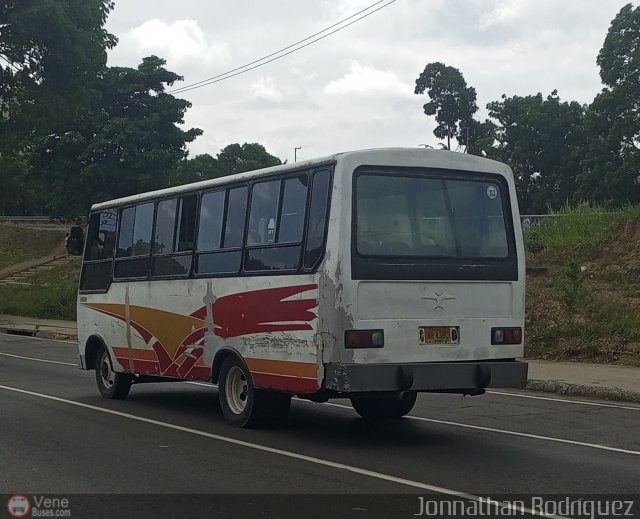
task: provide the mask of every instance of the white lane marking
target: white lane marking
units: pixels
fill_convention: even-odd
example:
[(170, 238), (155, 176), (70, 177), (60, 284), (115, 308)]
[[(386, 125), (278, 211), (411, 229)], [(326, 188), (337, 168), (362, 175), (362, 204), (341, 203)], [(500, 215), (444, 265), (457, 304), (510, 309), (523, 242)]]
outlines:
[[(426, 418), (413, 415), (409, 415), (405, 418), (422, 421), (464, 428), (515, 436), (579, 446), (603, 450), (620, 453), (640, 456), (640, 451), (637, 451), (608, 446), (554, 437), (550, 437), (539, 435), (507, 430), (498, 429), (489, 427), (460, 423), (442, 420)], [(352, 407), (340, 404), (330, 403), (325, 403), (324, 405), (346, 409), (353, 410)]]
[(32, 340), (52, 342), (78, 345), (78, 341), (55, 339), (44, 338), (40, 337), (19, 335), (15, 334), (8, 333), (0, 334), (3, 335), (3, 338), (20, 339)]
[[(407, 418), (422, 421), (464, 428), (509, 435), (573, 445), (633, 455), (640, 455), (640, 451), (636, 451), (603, 445), (560, 438), (532, 434), (468, 424), (427, 418), (408, 414)], [(0, 353), (0, 355), (35, 361), (73, 366), (77, 368), (76, 364), (20, 356), (4, 353)], [(325, 405), (349, 410), (353, 410), (352, 407), (334, 403), (328, 402), (323, 404)], [(210, 383), (192, 382), (186, 382), (187, 384), (208, 387), (216, 387), (218, 386)], [(309, 404), (316, 404), (313, 402), (302, 399), (298, 399), (298, 401)]]
[[(267, 446), (186, 427), (96, 406), (62, 398), (8, 386), (0, 385), (0, 389), (54, 401), (124, 418), (203, 437), (285, 457), (345, 471), (409, 487), (483, 503), (487, 503), (487, 498), (459, 491), (395, 476), (354, 466)], [(566, 516), (548, 515), (507, 502), (494, 501), (495, 506), (521, 513), (555, 519), (556, 518), (566, 519)]]
[(640, 411), (640, 406), (628, 406), (611, 403), (601, 403), (592, 401), (588, 401), (576, 399), (566, 399), (542, 396), (530, 395), (520, 393), (491, 390), (487, 390), (486, 393), (489, 394), (521, 398), (542, 400), (565, 403), (570, 404), (591, 406), (600, 407), (614, 408), (626, 410)]
[(3, 356), (27, 360), (38, 362), (55, 364), (71, 366), (78, 367), (78, 364), (52, 360), (35, 358), (0, 352), (0, 356)]

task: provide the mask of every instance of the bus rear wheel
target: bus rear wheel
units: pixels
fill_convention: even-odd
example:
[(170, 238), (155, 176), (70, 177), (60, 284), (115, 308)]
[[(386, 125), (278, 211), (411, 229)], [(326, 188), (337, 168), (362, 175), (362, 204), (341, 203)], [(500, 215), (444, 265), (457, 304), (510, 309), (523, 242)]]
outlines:
[(113, 368), (107, 349), (103, 346), (97, 350), (95, 365), (95, 371), (96, 381), (99, 391), (104, 398), (113, 399), (122, 399), (126, 398), (130, 390), (132, 383), (132, 376), (128, 374), (116, 372)]
[(409, 391), (401, 394), (367, 397), (353, 397), (350, 399), (354, 409), (361, 417), (369, 419), (390, 419), (403, 417), (413, 409), (417, 398), (417, 391)]
[(233, 426), (245, 428), (279, 424), (285, 420), (289, 412), (291, 401), (291, 395), (258, 389), (254, 387), (251, 375), (244, 363), (238, 358), (231, 356), (225, 359), (221, 365), (218, 385), (220, 406), (225, 420)]

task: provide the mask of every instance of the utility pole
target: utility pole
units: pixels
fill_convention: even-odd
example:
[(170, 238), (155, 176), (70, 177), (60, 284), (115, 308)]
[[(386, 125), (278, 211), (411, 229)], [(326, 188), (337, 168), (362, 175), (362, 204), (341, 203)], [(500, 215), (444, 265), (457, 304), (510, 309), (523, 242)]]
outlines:
[(297, 150), (299, 150), (303, 148), (301, 147), (294, 147), (294, 162), (297, 162)]

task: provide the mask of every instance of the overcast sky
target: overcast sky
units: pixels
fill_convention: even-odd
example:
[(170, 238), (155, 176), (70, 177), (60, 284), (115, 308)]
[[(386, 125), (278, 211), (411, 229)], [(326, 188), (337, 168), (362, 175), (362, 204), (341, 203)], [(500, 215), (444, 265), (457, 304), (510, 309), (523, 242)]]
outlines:
[[(279, 158), (293, 160), (294, 147), (300, 147), (298, 158), (311, 158), (351, 149), (393, 146), (435, 145), (434, 122), (421, 110), (428, 97), (413, 94), (415, 80), (428, 62), (440, 61), (460, 69), (469, 85), (476, 87), (482, 117), (487, 103), (504, 95), (548, 94), (556, 88), (562, 99), (588, 103), (602, 87), (595, 60), (613, 18), (627, 0), (398, 0), (386, 8), (325, 39), (287, 57), (228, 80), (179, 95), (194, 104), (185, 117), (187, 126), (201, 128), (205, 133), (189, 146), (192, 156), (205, 152), (213, 155), (229, 143), (259, 142)], [(119, 38), (119, 45), (110, 53), (109, 64), (136, 67), (144, 56), (154, 54), (167, 59), (167, 68), (186, 78), (179, 86), (197, 82), (245, 64), (313, 34), (372, 4), (376, 0), (134, 0), (116, 0), (106, 28)]]

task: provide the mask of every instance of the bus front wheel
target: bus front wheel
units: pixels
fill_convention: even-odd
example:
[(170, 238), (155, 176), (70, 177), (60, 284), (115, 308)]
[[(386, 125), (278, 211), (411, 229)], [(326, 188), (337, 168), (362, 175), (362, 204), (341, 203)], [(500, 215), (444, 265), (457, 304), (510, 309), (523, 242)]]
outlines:
[(106, 347), (100, 347), (96, 355), (95, 368), (96, 381), (99, 391), (104, 398), (113, 399), (124, 399), (128, 395), (132, 383), (132, 379), (131, 375), (116, 372), (113, 368), (109, 354)]
[(409, 391), (401, 394), (367, 397), (353, 397), (350, 399), (354, 409), (361, 417), (371, 419), (384, 419), (399, 418), (409, 413), (414, 407), (417, 397), (417, 391)]
[(231, 356), (225, 359), (221, 365), (218, 385), (221, 410), (226, 421), (233, 426), (246, 428), (267, 425), (275, 425), (284, 421), (288, 414), (291, 402), (291, 395), (258, 389), (254, 387), (251, 375), (244, 363), (238, 358)]

